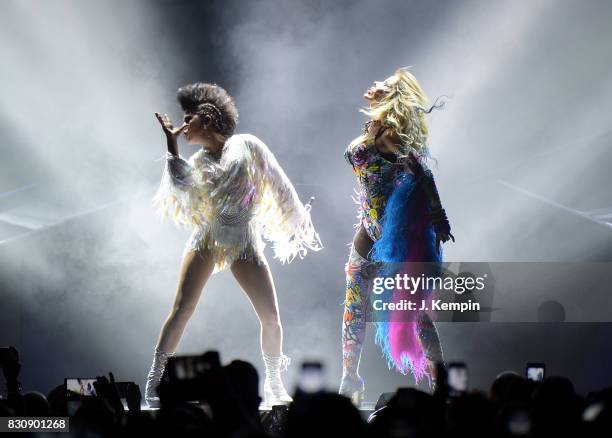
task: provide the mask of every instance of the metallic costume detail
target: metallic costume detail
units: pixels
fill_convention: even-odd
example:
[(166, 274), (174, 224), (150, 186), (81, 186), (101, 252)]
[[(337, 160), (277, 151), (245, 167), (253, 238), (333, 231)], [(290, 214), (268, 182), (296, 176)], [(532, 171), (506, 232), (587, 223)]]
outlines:
[(159, 398), (157, 396), (157, 389), (161, 381), (162, 376), (169, 358), (175, 354), (166, 352), (165, 352), (155, 347), (153, 361), (146, 381), (145, 396), (145, 400), (150, 406), (159, 402)]
[(274, 356), (264, 353), (262, 354), (265, 366), (264, 397), (264, 404), (269, 407), (276, 405), (288, 404), (293, 401), (286, 390), (281, 379), (280, 373), (287, 370), (292, 360), (287, 356), (281, 353), (281, 356)]
[(215, 261), (215, 272), (227, 268), (234, 260), (243, 259), (257, 260), (264, 247), (261, 236), (273, 243), (274, 257), (284, 262), (291, 262), (297, 255), (302, 259), (308, 250), (317, 251), (323, 248), (320, 239), (313, 225), (310, 214), (310, 204), (303, 205), (290, 181), (267, 146), (255, 136), (247, 134), (231, 136), (225, 143), (220, 160), (216, 160), (202, 148), (188, 159), (167, 153), (165, 166), (160, 186), (153, 199), (154, 203), (162, 217), (169, 216), (177, 225), (194, 230), (185, 248), (211, 252)]

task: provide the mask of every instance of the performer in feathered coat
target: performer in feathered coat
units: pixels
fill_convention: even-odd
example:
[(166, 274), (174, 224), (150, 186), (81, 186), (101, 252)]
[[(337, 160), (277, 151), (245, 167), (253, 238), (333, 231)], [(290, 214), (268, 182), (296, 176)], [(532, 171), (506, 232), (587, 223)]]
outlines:
[[(437, 106), (427, 107), (427, 98), (414, 76), (406, 69), (400, 69), (384, 81), (374, 83), (363, 96), (370, 106), (362, 111), (370, 117), (362, 134), (346, 148), (345, 157), (358, 178), (359, 221), (346, 268), (346, 291), (342, 330), (343, 358), (343, 375), (339, 393), (349, 396), (358, 404), (363, 397), (365, 384), (359, 374), (359, 365), (366, 327), (366, 320), (373, 277), (381, 274), (391, 276), (397, 273), (420, 275), (419, 264), (430, 263), (437, 267), (442, 260), (441, 243), (453, 238), (445, 212), (440, 202), (433, 176), (425, 163), (430, 157), (427, 144), (428, 130), (424, 115)], [(418, 311), (406, 318), (394, 312), (380, 313), (371, 320), (376, 325), (376, 341), (381, 347), (389, 366), (404, 374), (411, 372), (417, 381), (426, 376), (435, 380), (435, 363), (444, 360), (436, 328), (426, 311)]]
[[(289, 364), (289, 358), (282, 353), (282, 331), (273, 279), (263, 252), (264, 244), (261, 236), (272, 243), (275, 258), (288, 263), (297, 256), (303, 257), (308, 249), (315, 251), (323, 248), (310, 218), (310, 204), (303, 205), (290, 181), (267, 146), (257, 137), (247, 134), (234, 134), (238, 115), (233, 99), (223, 88), (213, 84), (196, 83), (178, 89), (178, 100), (185, 114), (182, 126), (175, 128), (167, 116), (155, 113), (167, 138), (166, 163), (160, 186), (153, 201), (163, 216), (169, 216), (176, 224), (193, 230), (184, 252), (174, 305), (160, 333), (146, 387), (145, 398), (150, 405), (157, 401), (156, 391), (168, 358), (175, 352), (185, 327), (196, 306), (204, 286), (212, 273), (229, 268), (249, 298), (261, 322), (261, 347), (266, 370), (264, 386), (265, 404), (270, 405), (291, 402), (279, 375)], [(178, 154), (177, 139), (182, 133), (190, 144), (201, 144), (202, 148), (186, 160)]]

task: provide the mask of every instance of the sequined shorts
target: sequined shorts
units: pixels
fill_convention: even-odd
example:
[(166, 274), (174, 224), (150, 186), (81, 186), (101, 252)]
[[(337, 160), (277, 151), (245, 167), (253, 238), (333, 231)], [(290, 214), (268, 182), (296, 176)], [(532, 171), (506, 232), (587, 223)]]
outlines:
[(263, 251), (265, 245), (262, 240), (258, 231), (254, 230), (247, 234), (246, 238), (235, 239), (233, 243), (218, 242), (211, 238), (211, 234), (209, 230), (205, 230), (200, 228), (195, 228), (186, 243), (184, 251), (188, 252), (192, 251), (197, 253), (202, 256), (213, 257), (215, 264), (214, 272), (221, 271), (230, 267), (232, 263), (238, 260), (250, 261), (261, 267), (265, 262), (265, 257)]

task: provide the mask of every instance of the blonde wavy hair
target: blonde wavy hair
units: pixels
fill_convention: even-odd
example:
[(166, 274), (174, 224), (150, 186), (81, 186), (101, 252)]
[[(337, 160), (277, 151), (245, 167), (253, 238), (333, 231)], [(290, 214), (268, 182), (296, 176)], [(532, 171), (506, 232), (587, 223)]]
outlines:
[[(401, 139), (403, 144), (399, 145), (399, 158), (405, 157), (411, 151), (424, 158), (430, 158), (428, 144), (429, 132), (425, 114), (430, 112), (435, 108), (441, 108), (445, 102), (437, 103), (428, 108), (429, 101), (419, 83), (407, 67), (396, 69), (394, 74), (398, 79), (396, 83), (391, 86), (391, 91), (367, 108), (363, 108), (359, 111), (365, 114), (373, 121), (380, 121), (382, 126), (393, 129)], [(353, 145), (374, 140), (373, 136), (366, 131), (350, 143)]]

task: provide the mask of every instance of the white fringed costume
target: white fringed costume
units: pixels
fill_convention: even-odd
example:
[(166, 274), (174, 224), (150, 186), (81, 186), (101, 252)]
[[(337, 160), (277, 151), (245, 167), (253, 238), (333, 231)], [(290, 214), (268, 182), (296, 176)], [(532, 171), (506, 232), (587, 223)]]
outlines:
[(303, 205), (290, 181), (267, 146), (258, 138), (249, 134), (238, 134), (230, 137), (225, 143), (220, 160), (215, 160), (205, 149), (200, 149), (187, 160), (168, 152), (160, 186), (152, 200), (162, 217), (169, 216), (177, 226), (194, 229), (186, 248), (197, 250), (210, 250), (215, 260), (215, 272), (225, 269), (236, 259), (258, 260), (264, 246), (261, 235), (273, 244), (274, 256), (282, 262), (290, 262), (298, 255), (303, 258), (308, 249), (318, 252), (322, 247), (320, 239), (313, 226), (310, 214), (310, 204)]

